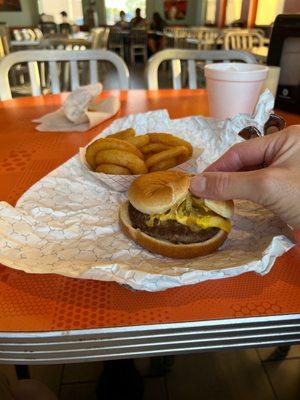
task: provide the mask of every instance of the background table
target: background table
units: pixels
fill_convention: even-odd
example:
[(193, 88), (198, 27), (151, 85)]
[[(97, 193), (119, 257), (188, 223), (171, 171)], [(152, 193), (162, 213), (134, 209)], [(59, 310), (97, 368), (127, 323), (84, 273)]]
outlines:
[(265, 63), (267, 59), (268, 55), (269, 48), (264, 46), (259, 46), (261, 47), (253, 47), (251, 51), (251, 53), (255, 56), (258, 61), (261, 61)]
[[(249, 273), (233, 278), (206, 282), (196, 285), (173, 289), (158, 293), (137, 292), (129, 290), (115, 283), (73, 279), (55, 275), (33, 275), (0, 266), (0, 363), (28, 364), (57, 363), (154, 355), (233, 348), (251, 347), (300, 342), (300, 253), (295, 248), (278, 260), (270, 273), (264, 277)], [(31, 120), (59, 107), (66, 95), (50, 95), (42, 97), (18, 99), (0, 103), (0, 199), (15, 205), (18, 198), (31, 186), (52, 170), (77, 153), (79, 147), (86, 144), (111, 121), (85, 133), (39, 133)], [(134, 113), (163, 108), (168, 109), (172, 118), (198, 114), (208, 115), (206, 92), (202, 90), (175, 90), (145, 91), (141, 90), (125, 92), (112, 91), (103, 93), (120, 95), (122, 105), (118, 117)], [(300, 123), (300, 116), (279, 112), (291, 124)]]

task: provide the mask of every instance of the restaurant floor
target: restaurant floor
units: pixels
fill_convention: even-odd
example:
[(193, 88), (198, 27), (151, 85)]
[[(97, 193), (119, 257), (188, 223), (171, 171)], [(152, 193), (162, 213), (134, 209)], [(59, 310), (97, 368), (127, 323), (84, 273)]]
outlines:
[[(129, 65), (130, 81), (130, 89), (147, 89), (147, 83), (145, 71), (145, 66), (141, 63), (137, 63), (133, 66)], [(118, 79), (117, 74), (115, 69), (108, 64), (107, 64), (104, 70), (99, 72), (100, 81), (103, 83), (104, 89), (118, 89)], [(172, 78), (170, 70), (164, 68), (160, 68), (159, 73), (159, 88), (163, 89), (168, 88), (172, 88)]]
[[(267, 348), (255, 350), (226, 351), (175, 356), (169, 372), (162, 377), (149, 377), (150, 358), (136, 359), (135, 364), (143, 379), (144, 385), (144, 391), (143, 400), (202, 400), (295, 400), (300, 398), (300, 346), (293, 346), (285, 358), (281, 360), (278, 354), (273, 360), (274, 348)], [(57, 394), (59, 400), (97, 400), (95, 392), (99, 377), (103, 369), (103, 363), (99, 362), (88, 363), (42, 366), (30, 366), (31, 377), (42, 381)], [(0, 366), (0, 372), (4, 372), (12, 383), (16, 379), (13, 366)]]

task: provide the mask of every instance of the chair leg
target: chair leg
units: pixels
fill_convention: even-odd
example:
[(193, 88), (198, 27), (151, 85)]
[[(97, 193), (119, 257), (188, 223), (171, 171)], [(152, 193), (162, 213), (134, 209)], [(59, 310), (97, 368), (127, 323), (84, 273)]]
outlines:
[(276, 347), (274, 351), (269, 355), (265, 361), (275, 361), (284, 360), (288, 354), (291, 347), (292, 346), (287, 345), (285, 346), (280, 346)]
[(41, 84), (42, 88), (45, 88), (46, 86), (46, 79), (45, 64), (46, 63), (42, 62), (40, 64), (40, 74)]
[(70, 80), (70, 64), (67, 62), (62, 62), (62, 67), (61, 65), (62, 71), (62, 77), (63, 81), (62, 83), (62, 87), (64, 91), (67, 91), (71, 89)]
[(131, 49), (131, 65), (135, 65), (135, 53), (133, 49)]
[(27, 365), (15, 365), (15, 369), (18, 380), (25, 379), (30, 379), (30, 375), (29, 368)]

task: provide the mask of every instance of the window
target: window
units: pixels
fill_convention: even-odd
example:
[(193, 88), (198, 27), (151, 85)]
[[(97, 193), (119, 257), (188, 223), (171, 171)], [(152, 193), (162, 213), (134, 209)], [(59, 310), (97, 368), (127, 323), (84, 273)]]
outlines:
[(244, 1), (240, 0), (229, 0), (227, 1), (226, 12), (225, 25), (230, 25), (235, 21), (241, 20), (239, 19), (241, 18), (242, 2)]
[(282, 13), (284, 8), (284, 4), (285, 0), (259, 0), (258, 3), (256, 16), (255, 25), (269, 25), (273, 23), (277, 15)]
[(142, 17), (145, 17), (146, 0), (106, 0), (106, 21), (108, 25), (114, 25), (119, 19), (119, 14), (122, 9), (126, 15), (126, 20), (129, 22), (135, 15), (135, 8), (141, 8), (141, 13)]
[(206, 14), (205, 23), (208, 25), (215, 25), (216, 13), (217, 0), (207, 0), (206, 10)]
[(67, 11), (69, 22), (78, 25), (83, 25), (83, 19), (82, 0), (39, 0), (38, 2), (39, 12), (53, 17), (55, 23), (60, 24), (62, 21), (60, 14), (61, 11)]

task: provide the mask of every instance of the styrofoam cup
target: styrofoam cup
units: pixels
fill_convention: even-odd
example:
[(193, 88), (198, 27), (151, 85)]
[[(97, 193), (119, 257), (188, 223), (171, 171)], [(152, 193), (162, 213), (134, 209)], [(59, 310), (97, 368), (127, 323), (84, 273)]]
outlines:
[(264, 89), (269, 89), (272, 94), (273, 94), (274, 98), (276, 97), (278, 86), (280, 75), (281, 68), (277, 66), (268, 66), (268, 71), (266, 79), (263, 84), (261, 89), (261, 93), (262, 93), (266, 90)]
[(214, 63), (205, 66), (205, 73), (210, 113), (210, 116), (219, 119), (231, 118), (240, 113), (245, 113), (252, 115), (259, 96), (260, 90), (269, 70), (267, 66), (257, 64), (235, 63)]

